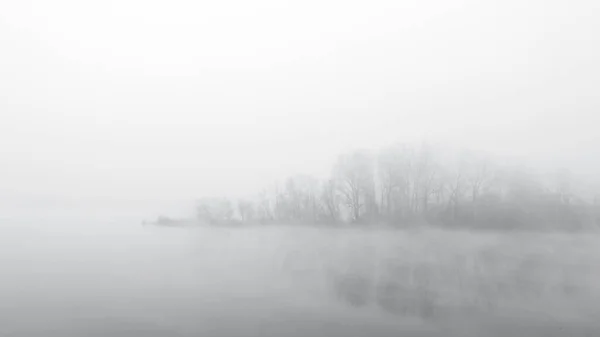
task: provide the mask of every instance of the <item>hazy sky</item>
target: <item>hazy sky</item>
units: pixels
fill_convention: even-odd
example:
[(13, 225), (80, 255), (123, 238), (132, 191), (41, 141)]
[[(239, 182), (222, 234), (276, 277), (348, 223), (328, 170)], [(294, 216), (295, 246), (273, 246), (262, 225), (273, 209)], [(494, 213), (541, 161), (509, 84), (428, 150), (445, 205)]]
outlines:
[(297, 171), (324, 175), (339, 152), (355, 147), (376, 147), (395, 141), (416, 141), (423, 138), (521, 156), (529, 154), (537, 161), (600, 171), (600, 118), (596, 115), (600, 110), (600, 2), (596, 0), (541, 0), (451, 1), (447, 0), (335, 1), (240, 1), (125, 0), (111, 1), (45, 1), (3, 0), (0, 5), (0, 187), (4, 192), (50, 194), (75, 197), (164, 198), (185, 198), (211, 194), (243, 194), (252, 192), (276, 178)]

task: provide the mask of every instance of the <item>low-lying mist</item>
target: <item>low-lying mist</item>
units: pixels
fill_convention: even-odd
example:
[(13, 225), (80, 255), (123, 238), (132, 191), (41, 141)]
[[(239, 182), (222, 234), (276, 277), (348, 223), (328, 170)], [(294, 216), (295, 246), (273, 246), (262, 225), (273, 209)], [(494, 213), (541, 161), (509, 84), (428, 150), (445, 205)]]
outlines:
[[(578, 336), (590, 333), (598, 309), (600, 238), (594, 234), (501, 234), (431, 229), (408, 230), (298, 227), (281, 225), (246, 228), (165, 228), (140, 225), (130, 220), (81, 222), (74, 219), (33, 224), (3, 220), (7, 225), (0, 240), (0, 261), (3, 273), (0, 289), (0, 336), (15, 336), (292, 336), (318, 335), (337, 336), (438, 336), (457, 335), (498, 336), (526, 331), (551, 337), (559, 328)], [(517, 330), (525, 326), (535, 330)]]

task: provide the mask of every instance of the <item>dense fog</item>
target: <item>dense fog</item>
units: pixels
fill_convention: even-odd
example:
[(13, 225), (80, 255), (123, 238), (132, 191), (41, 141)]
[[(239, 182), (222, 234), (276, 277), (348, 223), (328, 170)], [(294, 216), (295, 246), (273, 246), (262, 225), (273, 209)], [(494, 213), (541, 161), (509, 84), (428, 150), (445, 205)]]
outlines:
[[(326, 276), (313, 260), (315, 252), (307, 247), (294, 251), (303, 244), (313, 245), (312, 239), (295, 241), (293, 232), (265, 230), (233, 231), (213, 229), (178, 230), (141, 227), (119, 218), (96, 220), (48, 217), (43, 224), (4, 219), (1, 252), (3, 272), (2, 289), (2, 336), (190, 336), (194, 335), (235, 336), (297, 336), (326, 333), (358, 336), (367, 333), (390, 335), (397, 330), (397, 322), (370, 312), (354, 312), (324, 296), (328, 292), (321, 276)], [(299, 254), (304, 259), (297, 267), (286, 265), (286, 257)], [(307, 282), (298, 280), (293, 270), (311, 274)], [(405, 324), (409, 330), (423, 328), (409, 323)]]
[(546, 0), (462, 0), (282, 1), (102, 0), (0, 1), (0, 337), (286, 336), (457, 336), (600, 336), (600, 141), (598, 126), (600, 74), (600, 7), (595, 0), (550, 1)]
[(67, 216), (45, 216), (44, 222), (32, 217), (4, 218), (1, 243), (2, 285), (2, 336), (192, 336), (303, 336), (307, 334), (338, 336), (466, 336), (499, 336), (512, 335), (555, 336), (593, 336), (598, 331), (593, 318), (598, 309), (598, 234), (470, 232), (429, 229), (400, 230), (387, 228), (325, 228), (283, 225), (239, 228), (142, 226), (129, 215), (95, 217)]

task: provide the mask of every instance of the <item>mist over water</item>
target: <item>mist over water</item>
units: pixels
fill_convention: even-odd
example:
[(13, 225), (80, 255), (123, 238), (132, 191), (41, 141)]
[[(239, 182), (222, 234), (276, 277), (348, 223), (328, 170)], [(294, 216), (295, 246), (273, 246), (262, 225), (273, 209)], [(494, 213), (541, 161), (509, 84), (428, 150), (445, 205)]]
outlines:
[[(593, 235), (587, 239), (561, 237), (537, 239), (528, 237), (458, 233), (454, 234), (441, 231), (410, 232), (373, 228), (364, 230), (287, 226), (236, 228), (165, 228), (141, 225), (133, 216), (100, 217), (77, 215), (67, 212), (46, 219), (22, 218), (4, 219), (0, 241), (0, 265), (3, 271), (0, 286), (0, 336), (294, 336), (317, 335), (340, 336), (445, 336), (449, 335), (463, 336), (469, 331), (493, 336), (526, 331), (535, 336), (562, 336), (560, 328), (579, 336), (596, 331), (590, 324), (594, 306), (580, 297), (558, 300), (567, 310), (559, 311), (530, 307), (525, 326), (517, 317), (528, 311), (504, 312), (500, 317), (513, 317), (507, 321), (485, 321), (477, 310), (452, 316), (426, 317), (389, 311), (377, 304), (374, 295), (365, 295), (366, 305), (357, 305), (356, 296), (365, 296), (357, 290), (363, 280), (368, 283), (384, 282), (390, 261), (399, 261), (398, 266), (431, 267), (428, 271), (461, 270), (468, 273), (466, 281), (487, 276), (488, 281), (502, 279), (490, 270), (477, 275), (473, 268), (451, 259), (455, 256), (473, 257), (486, 250), (501, 261), (507, 255), (524, 259), (535, 251), (550, 268), (543, 284), (549, 284), (548, 275), (557, 275), (561, 268), (579, 259), (580, 264), (591, 267), (586, 275), (574, 269), (570, 271), (588, 298), (598, 298), (597, 287), (592, 284), (600, 275), (592, 266), (600, 256), (593, 247), (598, 240)], [(436, 307), (455, 307), (459, 304), (449, 292), (455, 290), (452, 277), (447, 274), (442, 281), (432, 276), (426, 284), (437, 293)], [(549, 246), (563, 250), (561, 261), (548, 262), (554, 259), (548, 251)], [(467, 282), (465, 291), (475, 293), (475, 287)], [(512, 253), (506, 250), (507, 243), (513, 247)]]
[[(63, 215), (43, 219), (4, 219), (0, 245), (0, 263), (3, 272), (0, 284), (1, 336), (166, 336), (205, 333), (216, 336), (260, 336), (265, 328), (270, 335), (281, 335), (276, 332), (301, 335), (301, 331), (294, 332), (294, 319), (306, 328), (316, 329), (333, 314), (332, 322), (344, 322), (340, 313), (329, 311), (307, 287), (301, 288), (281, 272), (286, 234), (279, 231), (271, 233), (258, 230), (176, 229), (144, 227), (126, 217), (101, 219), (76, 217), (67, 217)], [(373, 320), (373, 315), (366, 315), (366, 323)], [(313, 312), (316, 307), (324, 313)], [(306, 319), (311, 324), (301, 324)]]
[(75, 0), (0, 1), (0, 337), (293, 336), (412, 337), (600, 336), (600, 138), (598, 134), (600, 71), (600, 2), (596, 0), (547, 1), (543, 0), (451, 1), (440, 0), (298, 1), (253, 0), (203, 1), (126, 0), (80, 1)]

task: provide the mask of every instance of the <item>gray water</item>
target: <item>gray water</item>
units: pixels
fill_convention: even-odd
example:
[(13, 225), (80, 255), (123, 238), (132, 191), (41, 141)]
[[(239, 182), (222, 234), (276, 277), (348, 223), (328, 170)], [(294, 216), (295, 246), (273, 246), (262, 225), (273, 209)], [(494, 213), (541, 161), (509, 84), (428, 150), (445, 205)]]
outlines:
[[(0, 336), (251, 336), (362, 335), (373, 332), (391, 333), (396, 323), (368, 314), (357, 315), (336, 307), (301, 299), (297, 290), (277, 274), (276, 259), (268, 259), (269, 249), (257, 250), (261, 236), (239, 235), (231, 232), (190, 229), (170, 229), (143, 227), (130, 218), (104, 219), (62, 215), (44, 218), (2, 218), (2, 234), (0, 238), (0, 265), (2, 269), (0, 284)], [(381, 321), (388, 321), (389, 326), (381, 325)]]
[[(329, 296), (327, 287), (316, 274), (318, 256), (308, 255), (306, 264), (315, 272), (292, 273), (286, 268), (285, 257), (293, 255), (292, 243), (298, 235), (280, 228), (246, 229), (211, 229), (143, 227), (134, 217), (113, 217), (40, 214), (36, 216), (1, 218), (2, 234), (0, 238), (0, 336), (114, 336), (381, 336), (598, 336), (590, 327), (530, 322), (510, 322), (476, 323), (468, 317), (453, 321), (431, 322), (394, 317), (375, 310), (354, 308), (334, 300)], [(302, 243), (307, 253), (312, 249)]]

